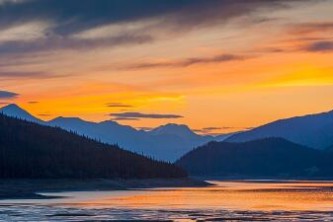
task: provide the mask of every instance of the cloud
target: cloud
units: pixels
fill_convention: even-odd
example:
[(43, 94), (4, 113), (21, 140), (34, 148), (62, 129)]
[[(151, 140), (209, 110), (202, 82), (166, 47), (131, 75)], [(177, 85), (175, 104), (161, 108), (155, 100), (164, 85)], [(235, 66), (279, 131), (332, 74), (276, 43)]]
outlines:
[(156, 114), (148, 113), (150, 114), (145, 113), (135, 112), (123, 112), (121, 113), (111, 113), (110, 116), (115, 118), (112, 119), (115, 120), (131, 120), (150, 119), (174, 119), (183, 118), (183, 116), (174, 114)]
[(117, 103), (107, 103), (106, 105), (107, 107), (118, 108), (130, 108), (134, 106), (127, 104), (119, 103), (115, 102)]
[(37, 116), (44, 117), (50, 117), (51, 115), (47, 113), (40, 113), (36, 115), (39, 115)]
[(20, 95), (18, 94), (13, 92), (5, 91), (1, 91), (0, 89), (0, 99), (12, 99), (17, 97), (18, 96)]
[(26, 78), (33, 78), (44, 79), (55, 78), (59, 78), (68, 76), (69, 75), (65, 73), (61, 74), (55, 74), (46, 72), (38, 71), (4, 71), (0, 69), (0, 79), (3, 80), (9, 79)]
[(242, 130), (240, 131), (252, 129), (254, 127), (237, 127), (227, 126), (223, 126), (221, 127), (206, 127), (199, 129), (195, 129), (194, 131), (201, 134), (212, 135), (218, 135), (222, 133), (220, 132), (227, 131), (231, 130), (234, 131)]
[(40, 102), (36, 101), (28, 101), (29, 104), (38, 104)]
[[(109, 45), (121, 45), (149, 43), (157, 38), (154, 34), (163, 32), (162, 36), (167, 36), (171, 33), (179, 34), (200, 28), (206, 28), (213, 25), (220, 25), (238, 17), (250, 16), (257, 17), (256, 13), (260, 10), (285, 7), (289, 4), (290, 0), (234, 0), (158, 0), (111, 0), (101, 0), (97, 1), (87, 0), (15, 0), (2, 0), (0, 18), (0, 43), (0, 49), (1, 53), (25, 52), (60, 49), (87, 49)], [(252, 19), (253, 22), (261, 22), (266, 19), (261, 17), (258, 19)], [(295, 2), (309, 2), (312, 0), (291, 0)]]
[(105, 47), (105, 46), (112, 47), (117, 47), (125, 45), (140, 44), (149, 43), (154, 41), (153, 37), (148, 35), (121, 34), (110, 38), (100, 39), (74, 39), (69, 37), (53, 36), (46, 38), (42, 38), (37, 41), (28, 42), (24, 41), (13, 41), (7, 42), (0, 44), (0, 54), (26, 53), (45, 51), (49, 51), (62, 49), (69, 50), (83, 50), (87, 49)]
[(38, 76), (42, 76), (46, 75), (45, 73), (41, 72), (32, 72), (16, 71), (1, 71), (0, 69), (0, 77), (25, 77)]
[(303, 50), (310, 52), (333, 52), (333, 41), (315, 41), (317, 42), (313, 42), (303, 47)]
[(8, 27), (4, 29), (0, 30), (0, 43), (7, 42), (16, 42), (20, 41), (25, 42), (29, 42), (40, 39), (46, 37), (46, 32), (48, 28), (49, 24), (45, 22), (39, 21), (41, 22), (29, 22), (20, 24), (13, 26)]
[(229, 54), (222, 54), (212, 57), (196, 57), (177, 60), (164, 62), (154, 62), (140, 63), (123, 67), (120, 69), (141, 69), (158, 68), (162, 68), (169, 67), (173, 68), (186, 67), (193, 65), (200, 64), (215, 63), (219, 63), (226, 62), (243, 60), (251, 58), (251, 57), (239, 55)]
[(290, 28), (290, 34), (299, 35), (305, 35), (316, 34), (326, 32), (332, 32), (333, 30), (333, 22), (313, 22), (309, 23), (303, 23), (292, 25)]

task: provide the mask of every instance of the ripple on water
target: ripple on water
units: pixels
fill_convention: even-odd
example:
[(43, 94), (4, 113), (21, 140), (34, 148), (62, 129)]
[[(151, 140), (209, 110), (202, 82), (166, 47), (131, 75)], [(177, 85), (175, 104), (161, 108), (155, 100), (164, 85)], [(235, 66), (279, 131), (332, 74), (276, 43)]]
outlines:
[(217, 182), (218, 186), (212, 187), (184, 189), (132, 191), (68, 193), (68, 198), (44, 200), (13, 200), (1, 201), (0, 208), (0, 221), (17, 221), (21, 222), (42, 221), (52, 222), (57, 221), (82, 222), (99, 221), (103, 222), (110, 221), (170, 221), (185, 222), (200, 221), (204, 222), (225, 221), (279, 221), (283, 222), (296, 221), (312, 222), (317, 221), (333, 221), (333, 195), (332, 191), (333, 183), (311, 182), (291, 183)]
[(4, 205), (0, 206), (0, 221), (18, 221), (22, 222), (39, 221), (57, 221), (82, 222), (99, 221), (103, 222), (116, 220), (121, 221), (180, 221), (178, 222), (195, 221), (209, 222), (218, 221), (301, 221), (333, 221), (333, 212), (309, 211), (256, 211), (210, 210), (174, 210), (120, 209), (107, 208), (103, 209), (86, 209), (39, 205), (24, 205), (16, 204), (14, 205)]

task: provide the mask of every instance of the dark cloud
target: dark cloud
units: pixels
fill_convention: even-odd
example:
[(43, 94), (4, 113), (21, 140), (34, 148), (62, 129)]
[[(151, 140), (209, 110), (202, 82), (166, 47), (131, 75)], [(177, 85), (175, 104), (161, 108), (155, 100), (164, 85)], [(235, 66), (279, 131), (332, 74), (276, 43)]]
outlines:
[[(1, 6), (0, 13), (0, 28), (1, 30), (30, 22), (42, 21), (51, 23), (48, 28), (42, 32), (43, 38), (28, 42), (16, 40), (12, 42), (5, 42), (0, 45), (0, 53), (27, 52), (42, 50), (67, 49), (84, 49), (98, 47), (149, 43), (155, 40), (156, 37), (152, 34), (154, 29), (166, 33), (181, 33), (203, 27), (224, 23), (231, 19), (243, 16), (252, 16), (256, 17), (256, 11), (264, 9), (271, 10), (276, 7), (285, 7), (290, 2), (309, 2), (312, 0), (250, 0), (144, 0), (56, 0), (27, 0), (25, 1), (7, 1)], [(130, 32), (122, 30), (117, 33), (111, 33), (113, 37), (108, 37), (89, 39), (77, 39), (72, 36), (100, 26), (114, 24), (123, 24), (127, 22), (139, 21), (144, 19), (156, 19), (158, 22), (154, 25), (149, 25)], [(257, 22), (267, 21), (267, 19), (259, 16), (258, 19), (253, 19), (250, 21)]]
[(170, 68), (187, 67), (193, 65), (207, 63), (218, 63), (234, 61), (249, 59), (250, 57), (240, 55), (228, 54), (223, 54), (212, 57), (196, 57), (178, 60), (166, 62), (162, 62), (148, 63), (150, 62), (144, 63), (140, 63), (120, 68), (123, 69), (140, 69), (157, 68), (172, 67)]
[(194, 131), (201, 134), (214, 135), (219, 135), (218, 131), (230, 130), (234, 130), (232, 131), (239, 130), (248, 130), (254, 128), (252, 127), (237, 127), (227, 126), (224, 126), (220, 127), (206, 127), (199, 129), (195, 129)]
[(121, 103), (116, 103), (118, 102), (114, 103), (110, 103), (106, 104), (107, 107), (118, 108), (129, 108), (134, 107), (132, 105)]
[(137, 121), (141, 119), (139, 118), (131, 118), (127, 117), (129, 118), (125, 117), (116, 117), (111, 120), (116, 121)]
[(30, 101), (27, 103), (32, 104), (38, 104), (40, 102), (36, 101)]
[(18, 96), (20, 95), (18, 94), (13, 92), (5, 91), (1, 91), (0, 89), (0, 99), (12, 99), (17, 97)]
[(220, 127), (204, 127), (206, 128), (202, 128), (202, 130), (206, 130), (210, 131), (215, 130), (220, 130), (224, 128)]
[(200, 129), (195, 129), (194, 131), (198, 133), (207, 134), (209, 134), (216, 131), (222, 131), (220, 130), (230, 129), (234, 127), (205, 127)]
[(173, 119), (182, 118), (184, 117), (180, 115), (170, 114), (156, 114), (148, 113), (150, 114), (145, 113), (135, 112), (123, 112), (121, 113), (112, 113), (109, 115), (115, 119), (113, 120), (130, 120), (149, 119)]
[(43, 117), (50, 117), (51, 115), (47, 113), (39, 113), (38, 116)]
[[(131, 21), (136, 21), (142, 19), (156, 17), (167, 17), (174, 23), (183, 26), (196, 26), (204, 23), (208, 23), (212, 20), (227, 20), (233, 17), (251, 13), (259, 8), (266, 7), (281, 7), (283, 3), (291, 1), (289, 0), (250, 0), (173, 0), (100, 0), (96, 1), (92, 0), (32, 0), (30, 1), (22, 1), (19, 5), (11, 1), (1, 7), (0, 24), (3, 26), (20, 23), (23, 21), (33, 21), (40, 20), (45, 21), (52, 20), (56, 22), (53, 32), (63, 35), (67, 35), (101, 25)], [(298, 0), (291, 0), (297, 2), (302, 2)]]
[(316, 41), (318, 42), (313, 42), (303, 47), (302, 49), (309, 52), (333, 52), (333, 41)]

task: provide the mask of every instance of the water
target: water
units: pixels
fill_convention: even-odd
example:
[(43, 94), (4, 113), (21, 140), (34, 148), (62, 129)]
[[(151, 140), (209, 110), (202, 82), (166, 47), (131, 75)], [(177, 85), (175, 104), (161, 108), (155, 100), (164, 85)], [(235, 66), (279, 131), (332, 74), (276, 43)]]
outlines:
[(230, 182), (212, 181), (216, 186), (200, 188), (147, 189), (143, 190), (96, 192), (67, 192), (48, 194), (67, 197), (65, 198), (41, 200), (6, 200), (0, 201), (0, 221), (110, 221), (114, 220), (159, 221), (264, 221), (333, 221), (333, 182), (306, 182), (302, 181), (288, 182)]

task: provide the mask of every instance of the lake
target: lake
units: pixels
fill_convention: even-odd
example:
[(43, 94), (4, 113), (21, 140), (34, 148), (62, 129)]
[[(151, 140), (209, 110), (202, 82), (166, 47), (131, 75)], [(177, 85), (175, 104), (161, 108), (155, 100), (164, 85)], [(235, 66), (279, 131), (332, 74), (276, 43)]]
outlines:
[(222, 181), (209, 181), (215, 186), (198, 188), (167, 188), (118, 191), (68, 192), (46, 194), (65, 197), (64, 198), (33, 200), (0, 200), (0, 221), (100, 221), (125, 220), (147, 221), (151, 220), (160, 221), (270, 221), (333, 221), (333, 182), (290, 181), (286, 182), (260, 181), (244, 182)]

